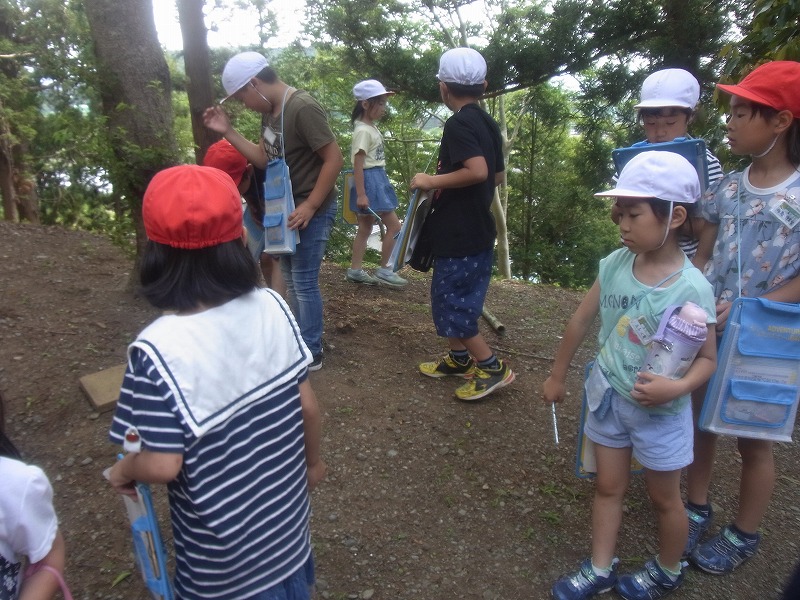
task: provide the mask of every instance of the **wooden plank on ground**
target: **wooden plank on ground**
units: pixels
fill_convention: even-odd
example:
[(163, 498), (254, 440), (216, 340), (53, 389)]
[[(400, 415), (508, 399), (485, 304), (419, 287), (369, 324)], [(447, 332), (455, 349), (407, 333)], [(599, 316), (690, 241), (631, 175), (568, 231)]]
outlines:
[(115, 406), (118, 398), (126, 367), (126, 364), (122, 364), (88, 375), (81, 377), (79, 382), (82, 389), (95, 409), (101, 412), (112, 410)]

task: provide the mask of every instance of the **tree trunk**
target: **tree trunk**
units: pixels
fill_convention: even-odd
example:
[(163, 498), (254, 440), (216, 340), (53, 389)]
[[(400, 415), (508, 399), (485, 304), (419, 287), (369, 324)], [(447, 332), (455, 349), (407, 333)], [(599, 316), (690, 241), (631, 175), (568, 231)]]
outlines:
[(152, 0), (83, 0), (94, 44), (103, 112), (108, 124), (107, 133), (115, 158), (110, 175), (115, 194), (127, 200), (136, 230), (137, 260), (132, 275), (132, 281), (138, 280), (139, 260), (146, 241), (141, 212), (143, 194), (150, 180), (156, 172), (177, 163), (177, 145), (174, 138), (170, 75), (157, 35), (154, 21)]
[(200, 165), (209, 145), (220, 139), (219, 135), (205, 127), (202, 120), (203, 111), (214, 103), (213, 86), (210, 67), (209, 50), (207, 42), (207, 31), (204, 20), (203, 11), (204, 0), (178, 0), (177, 4), (183, 43), (185, 68), (187, 76), (187, 87), (195, 151), (196, 162)]
[[(506, 221), (508, 196), (507, 184), (495, 188), (495, 192), (492, 204), (492, 211), (495, 219), (497, 231), (497, 260), (498, 270), (502, 278), (511, 280), (512, 276), (507, 225)], [(499, 122), (502, 138), (504, 164), (507, 172), (509, 167), (510, 149), (505, 108), (505, 96), (501, 96), (498, 100), (499, 106)], [(501, 189), (504, 194), (501, 200)]]

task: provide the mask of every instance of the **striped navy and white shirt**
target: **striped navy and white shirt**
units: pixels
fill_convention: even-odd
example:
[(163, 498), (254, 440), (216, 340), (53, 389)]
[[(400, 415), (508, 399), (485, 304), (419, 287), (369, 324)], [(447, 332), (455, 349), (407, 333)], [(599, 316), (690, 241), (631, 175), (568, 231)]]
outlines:
[(177, 478), (168, 485), (176, 559), (175, 589), (178, 597), (188, 599), (210, 598), (249, 599), (288, 578), (310, 562), (309, 504), (299, 384), (306, 378), (310, 354), (285, 303), (268, 290), (260, 290), (196, 315), (162, 317), (146, 328), (129, 349), (129, 362), (110, 434), (111, 441), (121, 444), (126, 430), (132, 426), (138, 428), (144, 450), (183, 454), (183, 465)]

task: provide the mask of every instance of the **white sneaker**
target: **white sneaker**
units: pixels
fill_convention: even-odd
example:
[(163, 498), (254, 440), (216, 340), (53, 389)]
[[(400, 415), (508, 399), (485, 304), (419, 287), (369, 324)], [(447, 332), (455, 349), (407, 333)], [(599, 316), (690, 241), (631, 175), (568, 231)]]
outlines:
[(387, 268), (379, 268), (376, 272), (375, 276), (381, 283), (393, 288), (401, 288), (407, 285), (408, 281)]
[(378, 279), (362, 269), (356, 270), (349, 268), (346, 274), (346, 279), (351, 282), (364, 284), (367, 285), (378, 285), (379, 281)]

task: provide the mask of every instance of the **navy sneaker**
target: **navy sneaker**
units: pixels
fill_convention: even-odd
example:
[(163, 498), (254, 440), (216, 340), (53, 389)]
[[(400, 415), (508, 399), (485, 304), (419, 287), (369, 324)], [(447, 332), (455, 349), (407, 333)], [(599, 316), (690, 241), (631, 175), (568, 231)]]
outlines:
[(682, 558), (688, 558), (697, 546), (704, 533), (707, 531), (713, 520), (713, 511), (709, 503), (709, 511), (707, 516), (704, 516), (687, 505), (685, 508), (688, 519), (689, 526), (688, 537)]
[(755, 540), (748, 540), (739, 535), (733, 530), (730, 524), (721, 529), (717, 535), (695, 548), (690, 557), (691, 562), (699, 568), (708, 573), (720, 575), (730, 573), (745, 561), (754, 555), (757, 551), (761, 536), (757, 534)]
[(591, 558), (587, 558), (582, 562), (578, 571), (563, 576), (555, 582), (551, 590), (551, 595), (554, 600), (585, 600), (609, 591), (613, 588), (617, 580), (616, 571), (620, 561), (616, 557), (612, 562), (610, 575), (604, 577), (595, 573), (592, 566)]
[(684, 571), (685, 563), (681, 563), (681, 573), (675, 581), (662, 569), (655, 559), (651, 559), (638, 571), (620, 576), (614, 590), (625, 600), (657, 600), (671, 593), (681, 585), (685, 576)]
[(319, 371), (323, 366), (323, 354), (319, 353), (313, 357), (311, 364), (308, 365), (308, 371), (311, 372)]

